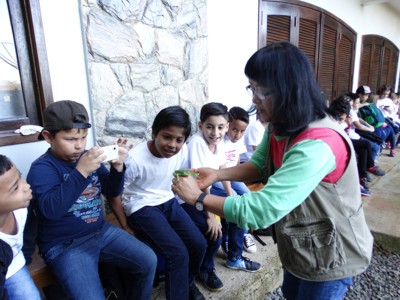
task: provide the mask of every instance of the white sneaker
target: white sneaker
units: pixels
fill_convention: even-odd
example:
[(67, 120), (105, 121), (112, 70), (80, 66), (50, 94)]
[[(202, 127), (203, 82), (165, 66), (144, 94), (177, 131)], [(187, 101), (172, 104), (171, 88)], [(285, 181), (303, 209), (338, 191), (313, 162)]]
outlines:
[(257, 251), (257, 249), (256, 245), (253, 240), (252, 235), (248, 233), (247, 233), (245, 234), (244, 235), (244, 250), (250, 253), (253, 253)]

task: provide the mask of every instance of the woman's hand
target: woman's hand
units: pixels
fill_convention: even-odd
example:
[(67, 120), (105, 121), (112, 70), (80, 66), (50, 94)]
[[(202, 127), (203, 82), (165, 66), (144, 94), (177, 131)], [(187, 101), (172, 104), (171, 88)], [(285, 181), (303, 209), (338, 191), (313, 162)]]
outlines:
[(198, 186), (201, 190), (204, 190), (209, 187), (214, 183), (218, 181), (218, 177), (217, 170), (209, 168), (200, 168), (198, 169), (192, 169), (190, 170), (198, 173), (198, 175), (196, 178)]
[(202, 192), (199, 187), (195, 179), (191, 176), (181, 176), (183, 175), (179, 176), (179, 180), (175, 178), (173, 179), (172, 184), (172, 191), (176, 194), (183, 200), (187, 203), (191, 205), (194, 205), (197, 200), (199, 196)]

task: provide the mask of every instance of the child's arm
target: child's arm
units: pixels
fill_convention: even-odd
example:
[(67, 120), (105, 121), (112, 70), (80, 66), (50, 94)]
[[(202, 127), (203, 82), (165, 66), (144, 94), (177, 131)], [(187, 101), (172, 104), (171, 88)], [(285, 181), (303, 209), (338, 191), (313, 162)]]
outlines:
[[(231, 186), (230, 181), (223, 181), (221, 182), (227, 195), (228, 196), (232, 196), (232, 190)], [(223, 165), (221, 165), (219, 169), (223, 169), (227, 167), (226, 166), (225, 164)]]
[(125, 215), (122, 204), (122, 201), (120, 196), (116, 196), (118, 197), (111, 197), (107, 199), (115, 216), (120, 224), (121, 228), (132, 234), (133, 234), (133, 232), (128, 225), (126, 216)]
[[(214, 241), (222, 237), (222, 226), (220, 220), (217, 220), (216, 215), (213, 213), (206, 211), (206, 220), (208, 227), (208, 228), (205, 235), (210, 234), (210, 240), (212, 240)], [(204, 191), (207, 193), (210, 193), (210, 188), (208, 188)]]
[(84, 177), (76, 168), (72, 169), (65, 169), (61, 166), (55, 163), (52, 159), (48, 159), (50, 156), (44, 156), (41, 160), (33, 164), (26, 179), (31, 186), (38, 210), (43, 216), (49, 219), (58, 219), (65, 215), (71, 207), (77, 200), (85, 189), (90, 184), (90, 180)]
[(357, 129), (365, 131), (373, 132), (375, 131), (374, 127), (370, 125), (366, 122), (363, 119), (359, 118), (359, 121), (354, 121), (353, 123)]

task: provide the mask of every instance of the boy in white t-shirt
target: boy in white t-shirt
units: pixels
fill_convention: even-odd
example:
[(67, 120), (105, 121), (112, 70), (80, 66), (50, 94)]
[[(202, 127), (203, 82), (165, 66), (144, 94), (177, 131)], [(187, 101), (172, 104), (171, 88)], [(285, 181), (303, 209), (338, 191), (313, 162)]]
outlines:
[(122, 217), (122, 226), (126, 229), (126, 224), (157, 253), (165, 258), (165, 291), (166, 299), (205, 299), (195, 284), (195, 277), (199, 271), (204, 255), (206, 247), (206, 242), (202, 233), (180, 206), (171, 189), (171, 183), (174, 171), (188, 168), (188, 154), (186, 141), (191, 132), (191, 123), (188, 113), (182, 108), (178, 106), (171, 106), (163, 109), (157, 114), (152, 125), (152, 139), (141, 143), (129, 151), (129, 155), (125, 161), (126, 167), (124, 190), (122, 197), (123, 208), (126, 216), (126, 220)]
[[(240, 155), (246, 152), (243, 138), (249, 123), (249, 113), (241, 107), (232, 107), (229, 111), (229, 127), (224, 139), (224, 143), (226, 162), (226, 167), (231, 167), (240, 163)], [(227, 222), (225, 219), (221, 219), (223, 234), (222, 248), (225, 254), (237, 257), (242, 256), (243, 250), (251, 253), (256, 252), (257, 249), (251, 235), (248, 231), (238, 227), (236, 224)], [(241, 195), (250, 192), (247, 186), (242, 182), (231, 181), (231, 187), (236, 194)], [(212, 184), (211, 194), (226, 196), (226, 194), (220, 181)]]
[[(189, 164), (190, 168), (208, 167), (216, 169), (225, 168), (225, 155), (222, 141), (228, 128), (228, 114), (227, 107), (220, 103), (213, 102), (205, 104), (201, 109), (200, 116), (200, 121), (198, 125), (198, 131), (190, 137), (188, 142), (189, 160)], [(214, 258), (222, 242), (222, 229), (221, 224), (215, 215), (202, 209), (201, 205), (192, 206), (182, 202), (182, 206), (206, 237), (208, 244), (202, 265), (200, 269), (199, 278), (208, 289), (212, 291), (217, 291), (223, 289), (223, 283), (215, 273)], [(223, 182), (223, 185), (229, 195), (233, 194), (229, 182)], [(210, 193), (210, 187), (209, 187), (203, 192)], [(198, 203), (202, 201), (199, 196)]]
[(260, 114), (258, 110), (257, 113), (257, 117), (255, 122), (250, 123), (245, 132), (244, 137), (244, 141), (246, 148), (246, 152), (241, 154), (240, 155), (240, 159), (241, 163), (243, 163), (249, 160), (260, 143), (263, 137), (267, 123), (260, 118)]
[[(226, 168), (226, 160), (223, 140), (229, 127), (228, 123), (229, 119), (227, 107), (220, 103), (212, 102), (204, 105), (201, 110), (200, 114), (199, 131), (190, 138), (188, 143), (189, 153), (190, 168), (194, 168), (207, 167), (217, 169)], [(202, 231), (207, 235), (209, 243), (200, 273), (200, 278), (209, 290), (217, 290), (223, 287), (213, 271), (214, 265), (213, 259), (221, 243), (222, 232), (220, 223), (216, 221), (214, 214), (202, 210), (201, 204), (203, 193), (197, 201), (199, 205), (194, 206), (184, 203), (182, 205), (192, 218), (196, 224), (202, 225)], [(259, 269), (257, 264), (243, 257), (227, 257), (226, 266), (233, 269), (240, 269), (252, 272)], [(226, 195), (232, 195), (232, 191), (229, 181), (222, 182)], [(209, 193), (211, 187), (208, 187), (206, 193)], [(204, 227), (204, 220), (208, 226)]]
[(29, 184), (22, 178), (19, 171), (9, 158), (0, 154), (0, 239), (7, 243), (11, 247), (13, 255), (12, 261), (8, 268), (6, 275), (5, 288), (10, 299), (30, 299), (37, 300), (41, 299), (39, 292), (34, 283), (26, 266), (25, 259), (22, 251), (23, 241), (23, 234), (27, 216), (27, 208), (32, 198), (32, 191)]

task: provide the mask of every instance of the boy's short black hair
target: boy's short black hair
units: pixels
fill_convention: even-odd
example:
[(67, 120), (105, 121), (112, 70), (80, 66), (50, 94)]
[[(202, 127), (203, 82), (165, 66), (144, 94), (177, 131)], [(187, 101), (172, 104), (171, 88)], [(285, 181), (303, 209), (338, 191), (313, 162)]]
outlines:
[(352, 100), (349, 96), (345, 95), (342, 95), (332, 101), (328, 109), (330, 114), (334, 119), (339, 120), (341, 115), (344, 114), (349, 115), (350, 113), (351, 108), (350, 101)]
[(153, 134), (157, 134), (161, 130), (170, 126), (176, 126), (184, 129), (185, 133), (185, 140), (188, 138), (191, 132), (191, 123), (189, 115), (182, 107), (178, 106), (171, 106), (161, 110), (157, 115), (154, 120), (152, 126), (152, 130)]
[(12, 161), (6, 156), (2, 155), (0, 155), (0, 176), (2, 175), (11, 169), (13, 165)]
[(200, 119), (201, 123), (206, 121), (208, 117), (213, 116), (217, 116), (221, 115), (227, 120), (225, 121), (229, 121), (229, 113), (227, 107), (221, 103), (215, 102), (211, 102), (206, 104), (201, 108), (200, 115)]
[(359, 95), (357, 93), (353, 93), (352, 92), (345, 94), (345, 95), (351, 98), (351, 100), (355, 101), (355, 100), (359, 98)]
[(232, 107), (229, 111), (229, 122), (231, 122), (234, 120), (239, 120), (244, 122), (247, 124), (249, 124), (249, 113), (241, 107), (235, 106), (236, 107)]

